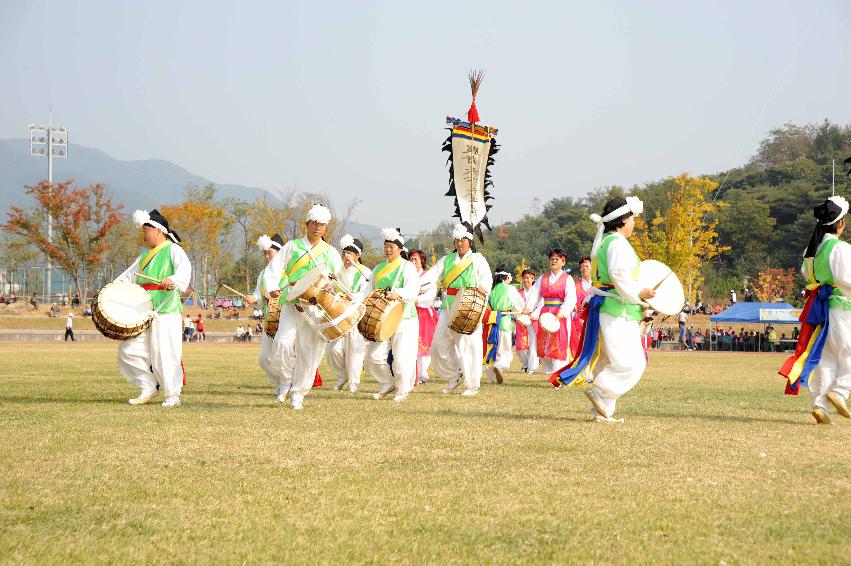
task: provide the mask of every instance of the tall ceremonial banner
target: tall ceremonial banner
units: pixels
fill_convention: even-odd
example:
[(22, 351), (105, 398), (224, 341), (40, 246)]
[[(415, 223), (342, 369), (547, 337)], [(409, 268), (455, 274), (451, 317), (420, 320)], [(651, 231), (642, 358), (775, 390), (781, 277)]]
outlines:
[(476, 95), (484, 77), (484, 71), (472, 71), (469, 76), (473, 100), (465, 121), (457, 118), (447, 117), (445, 122), (451, 125), (449, 137), (445, 140), (442, 150), (451, 153), (447, 161), (450, 165), (449, 172), (449, 190), (445, 196), (455, 196), (455, 211), (454, 216), (483, 242), (482, 224), (490, 230), (487, 214), (491, 207), (488, 201), (493, 199), (489, 189), (493, 185), (489, 168), (494, 162), (494, 156), (499, 149), (493, 138), (499, 132), (495, 127), (478, 125), (479, 117), (476, 105)]

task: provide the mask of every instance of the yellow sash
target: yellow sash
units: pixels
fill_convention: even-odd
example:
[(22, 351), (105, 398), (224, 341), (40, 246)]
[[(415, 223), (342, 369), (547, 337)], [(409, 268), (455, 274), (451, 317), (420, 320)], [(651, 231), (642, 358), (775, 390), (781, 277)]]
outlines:
[(471, 252), (468, 256), (453, 267), (446, 276), (444, 280), (444, 287), (449, 288), (452, 283), (472, 264), (475, 253)]
[(402, 258), (399, 256), (391, 262), (387, 263), (375, 276), (374, 284), (376, 284), (391, 273), (400, 265)]
[(152, 261), (159, 251), (169, 243), (169, 240), (165, 240), (147, 252), (140, 262), (140, 272), (143, 272), (147, 265)]
[(293, 273), (305, 266), (308, 262), (312, 261), (314, 256), (318, 256), (325, 252), (330, 246), (326, 241), (320, 240), (315, 246), (301, 256), (286, 272), (287, 279), (291, 277)]

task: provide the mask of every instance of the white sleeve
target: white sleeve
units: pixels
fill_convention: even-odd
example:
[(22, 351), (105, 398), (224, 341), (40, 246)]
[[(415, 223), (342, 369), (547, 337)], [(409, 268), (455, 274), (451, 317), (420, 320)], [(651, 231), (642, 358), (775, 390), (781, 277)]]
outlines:
[(834, 278), (834, 283), (840, 290), (845, 297), (851, 300), (851, 245), (841, 240), (833, 249), (829, 258), (829, 265)]
[(477, 253), (474, 257), (474, 266), (477, 285), (487, 290), (488, 295), (493, 286), (493, 278), (489, 264), (484, 256)]
[(408, 261), (404, 261), (403, 266), (403, 278), (405, 282), (402, 287), (393, 287), (392, 291), (396, 292), (404, 303), (410, 304), (416, 302), (419, 292), (420, 278), (413, 264)]
[(341, 256), (339, 252), (335, 247), (331, 247), (329, 253), (331, 257), (331, 263), (328, 265), (329, 271), (338, 277), (343, 270), (343, 264)]
[(175, 270), (173, 275), (170, 278), (181, 293), (185, 292), (191, 281), (192, 270), (190, 261), (185, 251), (178, 245), (174, 244), (170, 246), (171, 258)]
[(514, 312), (521, 312), (525, 308), (525, 304), (523, 298), (515, 287), (509, 285), (508, 295), (511, 302), (512, 302)]
[(416, 305), (417, 307), (424, 308), (433, 307), (434, 302), (437, 292), (437, 288), (436, 284), (432, 282), (424, 283), (422, 278), (420, 281), (420, 290), (417, 298)]
[(541, 281), (544, 276), (548, 276), (548, 273), (539, 277), (535, 282), (532, 287), (527, 293), (526, 303), (530, 306), (528, 308), (531, 314), (537, 318), (540, 314), (543, 304), (540, 293)]
[(626, 238), (618, 238), (609, 245), (607, 257), (610, 277), (615, 288), (626, 303), (637, 304), (641, 302), (639, 295), (641, 290), (632, 275), (632, 270), (639, 261), (637, 256)]
[(121, 274), (115, 278), (114, 282), (123, 281), (135, 282), (134, 272), (135, 273), (139, 271), (139, 258), (137, 258), (131, 266)]
[(292, 254), (292, 241), (288, 241), (281, 250), (277, 252), (270, 262), (267, 265), (263, 273), (264, 284), (268, 292), (280, 290), (280, 282), (283, 275), (285, 264), (285, 258), (289, 258)]
[(559, 310), (559, 313), (565, 318), (570, 318), (574, 309), (576, 306), (577, 299), (575, 282), (572, 276), (568, 275), (566, 282), (566, 289), (564, 301)]
[(260, 302), (264, 297), (261, 297), (260, 290), (259, 282), (260, 278), (258, 276), (258, 281), (255, 286), (255, 288), (252, 294), (256, 301)]
[(426, 273), (421, 276), (421, 285), (429, 284), (430, 283), (436, 286), (444, 268), (444, 263), (447, 256), (443, 256)]

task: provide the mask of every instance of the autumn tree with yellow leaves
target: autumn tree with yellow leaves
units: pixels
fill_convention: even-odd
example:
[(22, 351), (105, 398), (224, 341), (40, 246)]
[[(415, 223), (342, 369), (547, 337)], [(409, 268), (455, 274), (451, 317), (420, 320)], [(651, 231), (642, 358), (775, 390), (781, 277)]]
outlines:
[(715, 213), (726, 204), (710, 200), (711, 194), (718, 184), (705, 178), (694, 178), (685, 173), (675, 178), (665, 197), (670, 206), (664, 215), (659, 213), (649, 222), (641, 217), (637, 217), (633, 246), (640, 257), (655, 259), (664, 263), (674, 271), (682, 282), (687, 300), (693, 303), (698, 289), (702, 282), (701, 268), (709, 261), (730, 248), (719, 244), (716, 228), (718, 221)]
[(751, 287), (759, 302), (777, 302), (792, 294), (795, 288), (796, 282), (796, 270), (793, 268), (784, 269), (780, 268), (770, 268), (760, 271), (755, 279), (751, 281)]

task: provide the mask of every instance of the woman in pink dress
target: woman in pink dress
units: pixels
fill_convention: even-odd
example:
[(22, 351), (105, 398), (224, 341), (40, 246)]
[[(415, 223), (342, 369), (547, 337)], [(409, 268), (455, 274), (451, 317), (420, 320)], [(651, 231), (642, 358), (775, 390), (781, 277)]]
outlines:
[(571, 351), (574, 358), (579, 355), (579, 347), (583, 333), (584, 327), (588, 312), (588, 300), (590, 300), (592, 283), (591, 278), (591, 261), (589, 257), (584, 257), (579, 264), (580, 279), (576, 281), (576, 306), (572, 314), (572, 327), (570, 339)]
[(563, 270), (566, 260), (566, 255), (563, 250), (556, 248), (549, 253), (550, 272), (540, 277), (530, 291), (530, 304), (536, 305), (531, 316), (533, 320), (539, 320), (541, 315), (548, 313), (555, 315), (559, 323), (559, 330), (554, 333), (546, 332), (540, 325), (537, 337), (537, 351), (542, 371), (547, 374), (551, 374), (564, 367), (572, 359), (570, 348), (570, 327), (571, 315), (576, 305), (576, 286), (571, 276)]
[[(417, 312), (419, 321), (419, 337), (417, 367), (417, 383), (424, 383), (428, 381), (428, 368), (430, 364), (430, 352), (438, 317), (437, 313), (434, 308), (434, 304), (437, 288), (434, 283), (422, 285), (416, 303)], [(421, 278), (427, 272), (424, 268), (427, 261), (425, 253), (421, 250), (414, 250), (409, 253), (409, 259), (413, 264)]]

